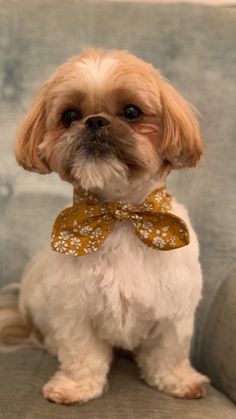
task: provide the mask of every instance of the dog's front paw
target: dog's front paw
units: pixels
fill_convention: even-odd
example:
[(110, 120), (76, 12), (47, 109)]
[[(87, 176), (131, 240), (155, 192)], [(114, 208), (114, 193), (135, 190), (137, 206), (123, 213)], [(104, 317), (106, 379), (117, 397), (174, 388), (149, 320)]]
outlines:
[(173, 396), (178, 398), (189, 399), (198, 399), (203, 397), (206, 395), (206, 391), (205, 384), (209, 383), (209, 379), (205, 376), (194, 371), (190, 376), (182, 380), (176, 380), (176, 382), (166, 386), (163, 391)]
[(166, 393), (175, 397), (186, 399), (198, 399), (204, 397), (206, 394), (205, 384), (209, 383), (209, 379), (204, 375), (198, 372), (193, 368), (190, 365), (188, 361), (186, 361), (179, 366), (173, 369), (161, 378), (158, 384), (158, 388), (162, 391)]
[(44, 385), (43, 390), (42, 389), (44, 398), (50, 401), (55, 403), (68, 405), (70, 404), (79, 403), (81, 404), (98, 397), (102, 394), (104, 388), (104, 384), (94, 378), (96, 377), (88, 377), (82, 381), (78, 382), (70, 378), (63, 372), (59, 371)]

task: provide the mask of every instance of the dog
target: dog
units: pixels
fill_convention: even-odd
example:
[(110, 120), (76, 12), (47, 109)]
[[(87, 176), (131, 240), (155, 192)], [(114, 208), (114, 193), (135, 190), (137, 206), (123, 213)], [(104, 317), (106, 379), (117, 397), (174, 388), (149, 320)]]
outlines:
[[(171, 170), (196, 166), (201, 158), (203, 147), (195, 112), (185, 100), (153, 66), (124, 51), (106, 51), (90, 48), (61, 65), (43, 86), (20, 128), (16, 144), (16, 159), (23, 168), (41, 174), (55, 172), (74, 187), (74, 205), (60, 214), (55, 224), (52, 237), (53, 250), (48, 248), (35, 256), (26, 268), (20, 285), (19, 300), (15, 300), (4, 321), (0, 311), (0, 340), (6, 343), (15, 323), (14, 333), (22, 337), (22, 344), (30, 344), (45, 348), (59, 359), (60, 367), (44, 386), (42, 391), (45, 399), (61, 404), (84, 403), (102, 395), (106, 385), (114, 347), (132, 352), (144, 380), (151, 386), (170, 395), (181, 398), (199, 398), (203, 396), (208, 378), (195, 370), (190, 364), (189, 355), (195, 311), (201, 297), (202, 279), (197, 238), (190, 222), (187, 210), (165, 192), (166, 178)], [(94, 212), (79, 237), (77, 215), (83, 210), (82, 217), (89, 214), (91, 204)], [(99, 207), (100, 217), (95, 227), (94, 215)], [(159, 207), (157, 212), (150, 203), (152, 198)], [(177, 246), (175, 232), (178, 227), (179, 234)], [(152, 218), (158, 225), (153, 227)], [(167, 218), (172, 226), (166, 225)]]

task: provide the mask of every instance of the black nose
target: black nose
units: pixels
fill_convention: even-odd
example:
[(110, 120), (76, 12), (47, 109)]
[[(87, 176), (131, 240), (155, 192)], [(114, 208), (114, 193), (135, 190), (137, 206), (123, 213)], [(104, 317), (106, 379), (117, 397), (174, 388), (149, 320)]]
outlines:
[(106, 118), (101, 116), (96, 116), (92, 117), (89, 117), (86, 121), (86, 126), (87, 126), (93, 130), (98, 130), (100, 128), (110, 125), (110, 121)]

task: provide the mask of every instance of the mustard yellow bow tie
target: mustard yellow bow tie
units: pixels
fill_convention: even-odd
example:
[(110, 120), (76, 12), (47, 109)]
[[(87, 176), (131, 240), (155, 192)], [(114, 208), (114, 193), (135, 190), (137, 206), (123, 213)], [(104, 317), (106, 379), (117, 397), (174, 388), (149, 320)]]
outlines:
[(108, 203), (101, 201), (90, 193), (80, 188), (74, 192), (74, 205), (62, 211), (58, 216), (53, 227), (51, 245), (53, 250), (66, 254), (73, 254), (79, 256), (94, 252), (103, 244), (114, 225), (117, 220), (131, 223), (137, 236), (147, 245), (159, 250), (167, 250), (176, 249), (189, 243), (189, 234), (188, 229), (184, 221), (180, 218), (169, 212), (171, 208), (171, 198), (166, 192), (165, 186), (153, 191), (143, 203), (139, 205), (135, 205), (129, 204), (123, 201), (119, 201)]

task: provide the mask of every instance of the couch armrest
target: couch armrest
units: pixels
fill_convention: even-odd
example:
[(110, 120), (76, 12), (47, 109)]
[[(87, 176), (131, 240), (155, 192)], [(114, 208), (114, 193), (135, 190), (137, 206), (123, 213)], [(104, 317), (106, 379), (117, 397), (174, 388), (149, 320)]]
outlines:
[(201, 368), (211, 379), (213, 385), (228, 395), (232, 400), (236, 402), (236, 263), (231, 268), (225, 279), (221, 284), (216, 294), (209, 312), (204, 329), (201, 351)]

